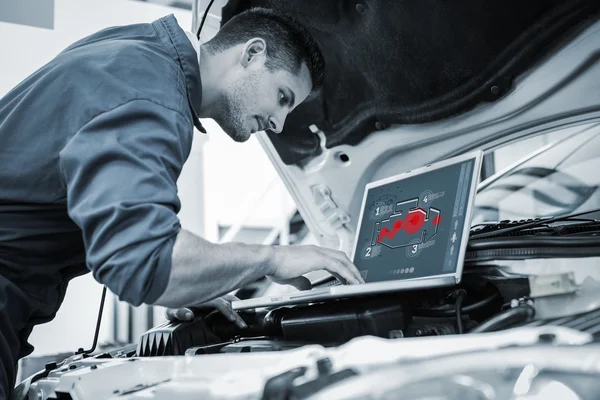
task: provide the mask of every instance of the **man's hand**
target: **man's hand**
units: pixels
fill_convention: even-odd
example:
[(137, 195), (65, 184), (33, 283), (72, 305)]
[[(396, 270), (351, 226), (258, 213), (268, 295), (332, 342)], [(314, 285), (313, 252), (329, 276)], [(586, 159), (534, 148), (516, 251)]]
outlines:
[[(343, 252), (316, 246), (278, 246), (256, 245), (241, 243), (231, 243), (215, 244), (182, 229), (173, 247), (171, 270), (167, 287), (163, 293), (154, 304), (170, 308), (179, 308), (202, 303), (216, 298), (267, 276), (271, 277), (275, 282), (290, 284), (302, 290), (310, 288), (309, 281), (302, 275), (319, 270), (327, 270), (344, 284), (365, 283), (358, 270)], [(214, 305), (219, 305), (223, 310), (223, 303)]]
[(300, 290), (310, 289), (310, 283), (307, 278), (303, 277), (304, 274), (321, 269), (325, 269), (333, 275), (343, 284), (355, 284), (364, 283), (363, 279), (356, 267), (343, 252), (316, 246), (310, 245), (306, 246), (275, 246), (273, 260), (275, 268), (272, 278), (276, 283), (287, 284), (294, 286)]
[(223, 296), (194, 307), (188, 308), (180, 308), (178, 309), (168, 308), (165, 313), (166, 318), (171, 322), (178, 321), (189, 321), (193, 320), (195, 311), (199, 311), (206, 308), (216, 309), (230, 321), (236, 324), (240, 328), (247, 328), (246, 324), (240, 316), (231, 308), (231, 302), (234, 301), (239, 300), (236, 296), (230, 295), (225, 295)]

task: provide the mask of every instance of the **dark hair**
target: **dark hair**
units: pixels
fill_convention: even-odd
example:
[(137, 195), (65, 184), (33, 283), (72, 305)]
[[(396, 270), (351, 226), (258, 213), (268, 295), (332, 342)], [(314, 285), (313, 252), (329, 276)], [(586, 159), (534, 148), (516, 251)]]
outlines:
[(256, 37), (264, 39), (267, 44), (267, 56), (266, 65), (271, 71), (284, 69), (294, 74), (299, 73), (302, 63), (306, 63), (311, 76), (313, 90), (320, 88), (324, 78), (325, 62), (319, 47), (305, 27), (290, 16), (264, 8), (253, 8), (234, 16), (222, 26), (215, 36), (204, 45), (209, 52), (217, 53)]

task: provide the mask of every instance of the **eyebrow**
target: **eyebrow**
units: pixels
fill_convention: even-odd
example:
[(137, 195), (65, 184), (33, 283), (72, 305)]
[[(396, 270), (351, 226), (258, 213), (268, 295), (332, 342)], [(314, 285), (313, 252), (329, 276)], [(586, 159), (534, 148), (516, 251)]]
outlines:
[(287, 86), (285, 84), (284, 89), (288, 92), (287, 95), (288, 95), (290, 104), (289, 105), (290, 108), (294, 108), (293, 107), (295, 103), (295, 95), (293, 91)]

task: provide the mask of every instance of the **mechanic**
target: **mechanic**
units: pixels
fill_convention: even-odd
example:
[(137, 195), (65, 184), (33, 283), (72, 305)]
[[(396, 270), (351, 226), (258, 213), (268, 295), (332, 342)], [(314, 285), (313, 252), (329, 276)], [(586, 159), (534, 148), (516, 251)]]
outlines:
[[(324, 268), (350, 285), (363, 282), (356, 268), (343, 252), (312, 246), (266, 246), (235, 243), (214, 244), (182, 229), (177, 216), (180, 206), (176, 182), (191, 149), (193, 127), (206, 134), (198, 118), (213, 118), (234, 141), (245, 142), (253, 133), (267, 129), (280, 133), (287, 115), (324, 81), (324, 59), (309, 33), (294, 19), (263, 9), (252, 9), (229, 20), (210, 41), (201, 45), (194, 35), (183, 31), (172, 14), (151, 23), (107, 28), (71, 45), (0, 99), (0, 398), (5, 398), (15, 384), (17, 360), (34, 351), (27, 339), (34, 326), (52, 320), (63, 299), (69, 280), (92, 270), (94, 278), (130, 305), (150, 304), (176, 309), (204, 304), (226, 304), (225, 294), (267, 275), (275, 281), (307, 289), (306, 273)], [(246, 168), (232, 160), (224, 160), (224, 168)], [(242, 326), (240, 318), (232, 311), (227, 316)]]

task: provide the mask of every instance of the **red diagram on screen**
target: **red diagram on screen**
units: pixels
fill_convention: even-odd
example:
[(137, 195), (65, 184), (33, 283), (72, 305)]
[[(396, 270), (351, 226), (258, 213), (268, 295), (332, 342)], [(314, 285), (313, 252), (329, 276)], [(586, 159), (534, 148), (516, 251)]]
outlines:
[(372, 244), (378, 243), (391, 248), (397, 248), (426, 242), (435, 236), (442, 221), (441, 211), (434, 208), (425, 209), (419, 205), (419, 199), (415, 199), (397, 203), (393, 214), (388, 218), (376, 223), (373, 236)]

